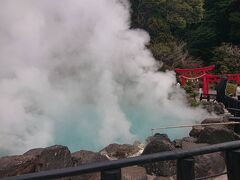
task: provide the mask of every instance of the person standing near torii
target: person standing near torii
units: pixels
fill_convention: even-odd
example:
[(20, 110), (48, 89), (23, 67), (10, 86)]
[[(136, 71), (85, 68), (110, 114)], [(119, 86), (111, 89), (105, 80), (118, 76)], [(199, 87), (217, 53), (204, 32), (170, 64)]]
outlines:
[(240, 100), (240, 82), (238, 82), (238, 84), (236, 88), (236, 95), (238, 100)]

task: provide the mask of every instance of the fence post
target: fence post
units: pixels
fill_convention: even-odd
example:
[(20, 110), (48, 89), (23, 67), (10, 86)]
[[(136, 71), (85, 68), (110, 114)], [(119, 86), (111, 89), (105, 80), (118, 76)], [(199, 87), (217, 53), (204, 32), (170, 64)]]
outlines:
[(182, 159), (178, 159), (177, 162), (177, 180), (193, 180), (195, 179), (194, 164), (194, 159), (193, 157), (189, 157), (189, 158)]
[(101, 180), (121, 180), (121, 170), (120, 168), (118, 169), (106, 170), (101, 172)]
[(228, 180), (239, 180), (240, 178), (240, 149), (236, 150), (232, 150), (232, 151), (230, 150), (226, 152), (226, 160), (227, 170)]

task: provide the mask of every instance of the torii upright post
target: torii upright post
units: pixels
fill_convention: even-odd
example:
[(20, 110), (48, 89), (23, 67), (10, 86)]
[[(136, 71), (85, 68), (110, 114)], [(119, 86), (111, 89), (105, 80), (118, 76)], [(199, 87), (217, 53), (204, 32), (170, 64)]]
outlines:
[(203, 77), (203, 86), (202, 87), (203, 91), (203, 95), (206, 96), (208, 93), (208, 84), (207, 77), (205, 74)]

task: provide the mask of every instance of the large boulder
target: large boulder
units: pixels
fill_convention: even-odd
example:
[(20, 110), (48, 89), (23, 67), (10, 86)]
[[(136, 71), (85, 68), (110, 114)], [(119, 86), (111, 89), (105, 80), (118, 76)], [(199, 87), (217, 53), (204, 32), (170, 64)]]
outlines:
[(38, 158), (36, 166), (36, 172), (50, 170), (54, 169), (58, 169), (67, 167), (71, 167), (73, 165), (70, 151), (69, 150), (66, 146), (56, 145), (54, 146), (49, 147), (42, 149), (34, 149), (27, 152), (24, 154), (33, 155)]
[[(72, 153), (73, 165), (74, 166), (80, 166), (84, 164), (95, 163), (97, 162), (108, 161), (108, 158), (104, 156), (99, 153), (97, 153), (89, 151), (82, 150), (74, 153)], [(100, 173), (98, 172), (96, 173), (86, 174), (84, 175), (73, 177), (72, 180), (100, 180)]]
[[(170, 176), (175, 174), (176, 172), (176, 162), (172, 160), (168, 161), (163, 161), (152, 163), (150, 163), (143, 165), (146, 169), (147, 173), (151, 175), (162, 176)], [(170, 151), (175, 150), (176, 149), (172, 143), (167, 139), (169, 138), (162, 138), (160, 135), (158, 139), (156, 136), (153, 140), (151, 140), (149, 144), (147, 144), (142, 154), (143, 155), (161, 152)]]
[(21, 155), (17, 156), (9, 156), (0, 158), (0, 178), (11, 176), (15, 176), (19, 175), (24, 174), (35, 172), (37, 158), (35, 156), (27, 155)]
[(229, 141), (232, 141), (240, 139), (240, 136), (233, 131), (223, 126), (207, 126), (209, 127), (205, 127), (201, 132), (198, 137), (198, 143), (203, 143), (214, 144), (221, 143)]
[(100, 151), (100, 154), (108, 156), (111, 159), (120, 159), (125, 158), (131, 156), (132, 156), (140, 151), (140, 150), (139, 146), (135, 145), (125, 144), (111, 144), (109, 145)]
[(0, 158), (0, 177), (14, 176), (29, 173), (43, 171), (68, 167), (72, 166), (72, 160), (70, 152), (67, 147), (63, 146), (59, 146), (57, 145), (53, 147), (33, 149), (28, 151), (22, 155), (18, 156), (14, 156), (4, 157)]
[[(194, 156), (195, 164), (195, 175), (197, 178), (202, 177), (209, 176), (221, 173), (222, 172), (225, 170), (225, 161), (223, 156), (220, 152), (216, 152), (216, 153), (207, 154), (196, 156)], [(182, 148), (185, 149), (189, 149), (196, 148), (204, 146), (206, 146), (209, 144), (198, 144), (189, 142), (185, 142), (182, 144)]]
[(219, 152), (216, 153), (206, 154), (194, 157), (195, 161), (195, 175), (197, 178), (201, 177), (210, 176), (222, 173), (225, 169), (225, 161), (221, 153)]
[[(202, 124), (209, 124), (209, 125), (213, 123), (224, 123), (229, 122), (229, 120), (227, 116), (222, 116), (224, 117), (208, 118), (204, 119), (201, 123)], [(202, 131), (205, 129), (204, 126), (193, 126), (192, 129), (189, 134), (191, 137), (198, 138)], [(221, 128), (221, 127), (225, 127), (230, 129), (232, 130), (234, 129), (234, 125), (213, 125), (217, 127), (217, 126)], [(208, 125), (207, 127), (209, 127)]]

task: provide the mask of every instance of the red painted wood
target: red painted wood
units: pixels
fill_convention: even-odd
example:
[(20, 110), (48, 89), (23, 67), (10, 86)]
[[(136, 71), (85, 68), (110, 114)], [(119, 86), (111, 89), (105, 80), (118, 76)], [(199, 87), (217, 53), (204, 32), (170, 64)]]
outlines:
[[(209, 90), (209, 84), (211, 83), (215, 83), (219, 82), (222, 76), (223, 75), (218, 75), (208, 74), (207, 71), (213, 70), (215, 66), (213, 65), (210, 66), (197, 68), (191, 69), (183, 69), (177, 68), (175, 69), (176, 73), (181, 74), (178, 76), (181, 80), (182, 86), (184, 89), (185, 81), (189, 78), (198, 78), (198, 77), (202, 78), (203, 83), (202, 87), (203, 91), (203, 95), (207, 95)], [(240, 85), (240, 74), (227, 74), (223, 76), (225, 76), (227, 77), (229, 81), (233, 81)]]

